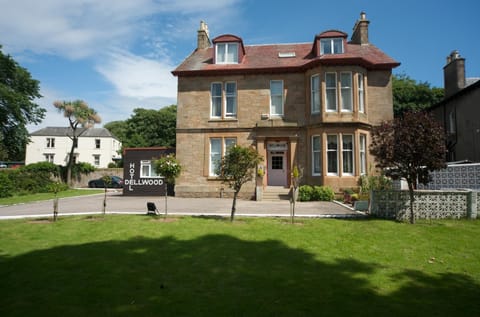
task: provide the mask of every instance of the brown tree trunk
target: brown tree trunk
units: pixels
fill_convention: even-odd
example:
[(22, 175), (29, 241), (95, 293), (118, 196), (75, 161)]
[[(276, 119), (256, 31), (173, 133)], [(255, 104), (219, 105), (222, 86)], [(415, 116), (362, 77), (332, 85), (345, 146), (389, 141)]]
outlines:
[(236, 201), (238, 193), (238, 191), (236, 191), (235, 190), (232, 204), (231, 215), (231, 219), (230, 217), (231, 222), (233, 222), (236, 209)]
[(413, 208), (414, 196), (414, 184), (410, 181), (408, 181), (409, 192), (410, 202), (410, 222), (411, 224), (415, 224), (415, 217)]

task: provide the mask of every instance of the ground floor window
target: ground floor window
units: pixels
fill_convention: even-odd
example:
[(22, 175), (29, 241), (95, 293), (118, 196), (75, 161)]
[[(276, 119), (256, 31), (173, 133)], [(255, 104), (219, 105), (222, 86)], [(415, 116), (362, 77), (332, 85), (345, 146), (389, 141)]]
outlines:
[(320, 175), (321, 173), (321, 154), (322, 156), (321, 149), (321, 136), (312, 136), (312, 175)]
[(159, 177), (159, 176), (156, 172), (152, 161), (150, 160), (142, 160), (140, 163), (140, 177), (145, 178)]
[(362, 175), (366, 174), (366, 135), (362, 134), (360, 134), (359, 143), (360, 164), (360, 174)]
[(44, 153), (45, 161), (49, 162), (54, 163), (54, 154), (47, 154), (49, 153), (45, 154)]
[(95, 166), (99, 166), (100, 164), (100, 155), (93, 155), (94, 160), (94, 164)]
[(217, 172), (222, 156), (226, 154), (230, 148), (236, 144), (237, 142), (236, 138), (227, 137), (223, 138), (219, 137), (217, 138), (210, 138), (210, 144), (209, 149), (210, 147), (209, 162), (209, 176), (218, 176)]
[(327, 138), (327, 168), (328, 174), (338, 175), (338, 136), (336, 135), (328, 135)]
[(354, 173), (354, 148), (353, 135), (342, 135), (342, 152), (343, 168), (342, 172), (345, 174), (353, 175)]

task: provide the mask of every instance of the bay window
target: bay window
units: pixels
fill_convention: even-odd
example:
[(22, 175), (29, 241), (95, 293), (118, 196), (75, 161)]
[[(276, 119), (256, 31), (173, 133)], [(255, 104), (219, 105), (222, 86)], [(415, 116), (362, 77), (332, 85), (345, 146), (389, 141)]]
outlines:
[(360, 166), (360, 174), (362, 175), (366, 174), (366, 135), (362, 134), (360, 134), (359, 142)]
[(353, 111), (352, 94), (352, 73), (350, 72), (342, 72), (340, 73), (341, 95), (341, 105), (342, 111), (349, 112)]
[(342, 135), (342, 159), (343, 163), (342, 166), (343, 167), (342, 171), (344, 174), (348, 174), (353, 175), (354, 171), (354, 154), (353, 149), (354, 151), (353, 140), (353, 135)]
[(322, 153), (321, 152), (321, 136), (312, 136), (312, 175), (320, 175), (321, 173), (321, 157)]
[(325, 75), (326, 89), (326, 111), (337, 111), (337, 84), (336, 73), (326, 73)]
[(359, 112), (363, 113), (364, 111), (365, 113), (365, 102), (364, 83), (364, 78), (363, 74), (359, 73), (357, 78), (358, 80), (358, 102)]
[(327, 135), (327, 170), (328, 174), (335, 175), (339, 174), (338, 173), (338, 136), (336, 135)]
[(320, 100), (320, 76), (318, 75), (313, 75), (311, 78), (311, 112), (314, 113), (319, 113), (321, 109)]

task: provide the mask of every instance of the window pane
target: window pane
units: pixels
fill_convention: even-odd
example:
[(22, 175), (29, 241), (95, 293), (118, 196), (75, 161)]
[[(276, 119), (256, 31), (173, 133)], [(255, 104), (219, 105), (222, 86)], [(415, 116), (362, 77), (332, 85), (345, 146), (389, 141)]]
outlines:
[(283, 156), (272, 156), (271, 161), (272, 159), (272, 167), (271, 165), (272, 170), (279, 170), (283, 169)]
[(327, 157), (328, 173), (338, 173), (338, 145), (337, 136), (335, 135), (328, 135), (327, 138)]
[(320, 112), (320, 82), (319, 78), (321, 78), (317, 75), (311, 77), (311, 109), (312, 113), (316, 113)]
[(228, 152), (231, 147), (236, 145), (236, 138), (226, 138), (225, 141), (225, 153), (229, 153)]
[(366, 136), (364, 135), (360, 135), (360, 174), (366, 174)]
[(342, 143), (343, 165), (343, 173), (352, 174), (353, 174), (353, 136), (351, 135), (343, 135), (342, 139)]
[(236, 116), (237, 99), (236, 96), (236, 83), (226, 83), (225, 87), (226, 91), (226, 115), (229, 116)]
[(332, 52), (331, 39), (321, 39), (321, 54), (331, 54)]
[(229, 63), (238, 63), (238, 44), (234, 43), (229, 43), (228, 45), (227, 43), (227, 48), (228, 52), (227, 53), (227, 57), (226, 62)]
[(327, 111), (336, 111), (337, 109), (337, 95), (336, 84), (337, 86), (336, 79), (336, 73), (326, 73), (325, 77), (326, 83), (326, 101)]
[(352, 101), (352, 77), (351, 73), (348, 73), (344, 72), (342, 73), (341, 74), (341, 94), (342, 110), (347, 111), (351, 111), (353, 110)]
[(333, 39), (333, 46), (334, 50), (333, 53), (335, 54), (339, 54), (343, 53), (343, 39), (339, 38), (335, 38), (337, 39)]
[(222, 84), (220, 83), (212, 83), (211, 88), (211, 96), (212, 100), (211, 101), (212, 105), (211, 114), (212, 117), (221, 117), (222, 97)]
[(283, 115), (283, 82), (281, 81), (271, 81), (270, 83), (271, 105), (271, 110), (270, 110), (272, 115)]
[(215, 171), (221, 159), (221, 139), (210, 139), (210, 175), (217, 175)]
[(320, 136), (313, 136), (312, 139), (312, 156), (313, 166), (312, 170), (313, 174), (320, 174), (321, 172), (321, 150), (320, 152), (321, 146), (321, 140)]
[(225, 59), (226, 57), (225, 53), (226, 51), (226, 44), (224, 43), (218, 43), (220, 44), (216, 44), (217, 51), (216, 54), (216, 62), (219, 63), (223, 63), (227, 60)]
[(358, 90), (359, 108), (359, 112), (364, 112), (365, 109), (364, 104), (364, 79), (363, 74), (358, 74)]

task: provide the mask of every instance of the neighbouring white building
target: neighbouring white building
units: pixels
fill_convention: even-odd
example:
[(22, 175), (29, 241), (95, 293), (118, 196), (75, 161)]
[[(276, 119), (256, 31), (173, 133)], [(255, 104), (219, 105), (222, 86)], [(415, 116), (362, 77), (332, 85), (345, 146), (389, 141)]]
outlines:
[[(121, 159), (120, 149), (122, 143), (105, 128), (79, 128), (77, 132), (79, 136), (77, 146), (74, 151), (74, 162), (87, 162), (98, 168), (107, 168), (109, 163)], [(72, 143), (72, 139), (68, 136), (72, 136), (72, 129), (67, 127), (47, 127), (34, 132), (30, 134), (30, 138), (31, 142), (27, 144), (25, 162), (26, 165), (33, 163), (44, 161), (48, 161), (58, 165), (66, 166)]]

